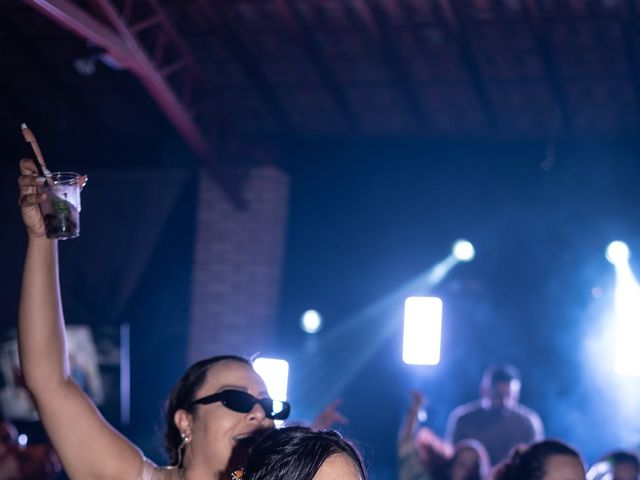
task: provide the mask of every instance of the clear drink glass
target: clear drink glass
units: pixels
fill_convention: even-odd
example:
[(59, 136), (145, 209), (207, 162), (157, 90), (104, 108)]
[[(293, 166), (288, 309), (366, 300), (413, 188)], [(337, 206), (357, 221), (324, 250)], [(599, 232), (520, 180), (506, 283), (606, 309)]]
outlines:
[(80, 222), (79, 213), (81, 209), (80, 196), (81, 185), (80, 184), (80, 175), (72, 172), (54, 172), (47, 178), (47, 182), (40, 190), (48, 194), (48, 200), (41, 205), (41, 209), (46, 229), (47, 238), (64, 239), (77, 238), (80, 233)]

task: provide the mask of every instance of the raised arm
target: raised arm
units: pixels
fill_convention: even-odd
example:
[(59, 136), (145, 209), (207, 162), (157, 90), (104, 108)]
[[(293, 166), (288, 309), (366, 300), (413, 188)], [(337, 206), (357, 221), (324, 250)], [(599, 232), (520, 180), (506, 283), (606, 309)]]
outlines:
[(424, 406), (426, 402), (424, 396), (419, 392), (415, 390), (411, 392), (411, 401), (409, 409), (408, 409), (405, 417), (402, 422), (398, 435), (398, 444), (401, 445), (407, 443), (412, 443), (419, 423), (419, 412)]
[(346, 425), (349, 421), (338, 409), (342, 403), (342, 399), (336, 399), (328, 404), (316, 417), (311, 424), (311, 428), (318, 430), (326, 430), (331, 428), (335, 425)]
[(411, 403), (399, 430), (397, 444), (397, 480), (430, 480), (434, 479), (433, 469), (436, 464), (441, 463), (451, 455), (450, 446), (444, 442), (430, 429), (424, 426), (419, 428), (420, 417), (420, 410), (424, 408), (426, 401), (423, 395), (418, 391), (411, 391)]
[(142, 465), (141, 452), (106, 422), (91, 401), (71, 379), (64, 334), (64, 322), (59, 288), (57, 250), (57, 241), (47, 239), (39, 204), (46, 200), (46, 195), (37, 193), (37, 186), (43, 184), (43, 179), (37, 179), (37, 172), (32, 160), (24, 159), (20, 163), (21, 175), (18, 182), (20, 187), (20, 206), (28, 237), (28, 245), (22, 281), (18, 329), (20, 360), (25, 383), (35, 399), (37, 409), (47, 432), (70, 478), (74, 480), (136, 480)]

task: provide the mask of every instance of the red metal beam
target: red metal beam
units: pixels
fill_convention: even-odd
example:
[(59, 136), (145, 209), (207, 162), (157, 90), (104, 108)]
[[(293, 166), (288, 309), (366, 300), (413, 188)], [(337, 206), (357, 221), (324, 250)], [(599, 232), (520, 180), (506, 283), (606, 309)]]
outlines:
[(81, 8), (66, 0), (25, 0), (26, 4), (47, 16), (73, 33), (92, 42), (108, 51), (120, 64), (127, 68), (132, 68), (131, 62), (134, 60), (124, 41), (108, 26), (97, 20)]
[(189, 113), (189, 107), (182, 103), (167, 80), (155, 65), (117, 11), (108, 0), (99, 0), (100, 5), (105, 9), (116, 31), (103, 23), (69, 0), (26, 0), (24, 2), (73, 33), (92, 42), (105, 50), (117, 61), (136, 75), (186, 142), (201, 159), (211, 162), (212, 148)]

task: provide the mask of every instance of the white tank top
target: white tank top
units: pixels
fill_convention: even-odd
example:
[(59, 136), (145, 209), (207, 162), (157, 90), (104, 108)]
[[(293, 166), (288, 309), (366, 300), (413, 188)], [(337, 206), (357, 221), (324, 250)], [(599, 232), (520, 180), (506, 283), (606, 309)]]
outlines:
[(171, 472), (173, 469), (169, 467), (159, 467), (145, 457), (143, 460), (140, 473), (137, 480), (169, 480), (171, 477)]

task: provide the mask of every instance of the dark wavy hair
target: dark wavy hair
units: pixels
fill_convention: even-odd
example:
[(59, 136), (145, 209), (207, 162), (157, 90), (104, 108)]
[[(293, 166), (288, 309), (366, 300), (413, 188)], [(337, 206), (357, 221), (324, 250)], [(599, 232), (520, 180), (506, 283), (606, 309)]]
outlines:
[(164, 437), (165, 443), (165, 449), (171, 465), (176, 465), (179, 459), (178, 453), (178, 449), (182, 441), (180, 432), (175, 424), (174, 419), (175, 414), (178, 410), (183, 409), (192, 414), (196, 408), (190, 404), (193, 400), (196, 392), (206, 380), (207, 374), (212, 367), (217, 364), (224, 361), (230, 361), (242, 363), (251, 367), (251, 362), (247, 359), (243, 357), (232, 355), (222, 355), (208, 358), (197, 362), (191, 366), (174, 386), (171, 391), (166, 402), (165, 409), (165, 417), (166, 425)]
[(345, 454), (353, 461), (362, 478), (366, 480), (366, 471), (361, 457), (356, 448), (336, 431), (318, 431), (304, 426), (293, 426), (275, 430), (270, 433), (255, 445), (250, 452), (246, 465), (243, 480), (309, 480), (314, 477), (325, 460), (335, 454)]
[(541, 480), (546, 473), (545, 469), (547, 460), (554, 455), (565, 455), (572, 456), (582, 462), (580, 455), (577, 451), (567, 444), (557, 440), (548, 440), (533, 443), (520, 449), (516, 449), (508, 460), (499, 465), (494, 473), (493, 480)]

